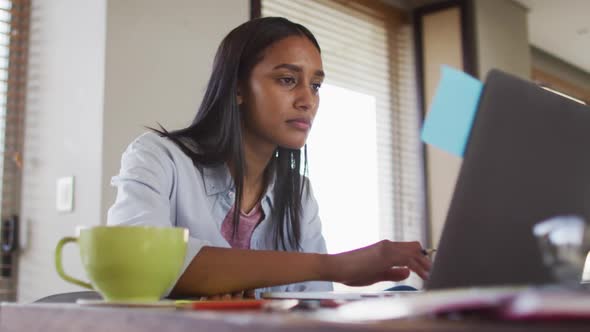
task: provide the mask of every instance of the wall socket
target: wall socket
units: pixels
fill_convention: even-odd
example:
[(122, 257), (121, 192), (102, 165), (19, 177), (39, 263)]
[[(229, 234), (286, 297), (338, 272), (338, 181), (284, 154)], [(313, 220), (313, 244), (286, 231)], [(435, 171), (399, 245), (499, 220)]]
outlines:
[(73, 212), (74, 188), (74, 179), (73, 175), (68, 177), (62, 177), (57, 180), (56, 191), (56, 210), (59, 212)]

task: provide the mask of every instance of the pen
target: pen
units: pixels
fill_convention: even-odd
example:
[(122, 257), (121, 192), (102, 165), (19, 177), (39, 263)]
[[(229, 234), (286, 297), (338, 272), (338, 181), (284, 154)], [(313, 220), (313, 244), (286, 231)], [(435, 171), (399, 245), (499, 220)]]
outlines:
[(180, 300), (175, 302), (177, 307), (198, 310), (255, 310), (286, 311), (291, 309), (298, 305), (300, 301), (292, 299), (286, 300), (238, 299), (234, 299), (232, 300), (202, 300), (192, 301)]
[(196, 310), (241, 310), (264, 309), (266, 305), (271, 302), (269, 300), (239, 299), (233, 300), (213, 300), (195, 301), (189, 304), (189, 307)]
[(427, 249), (421, 249), (421, 253), (426, 256), (428, 256), (437, 251), (435, 250), (437, 249), (431, 248)]

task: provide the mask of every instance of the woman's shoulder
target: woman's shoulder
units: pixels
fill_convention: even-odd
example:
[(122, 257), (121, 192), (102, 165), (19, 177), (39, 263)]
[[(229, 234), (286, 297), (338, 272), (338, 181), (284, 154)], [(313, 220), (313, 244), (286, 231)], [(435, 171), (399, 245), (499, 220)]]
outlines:
[(188, 167), (193, 168), (194, 165), (192, 159), (187, 155), (182, 150), (177, 144), (170, 139), (155, 132), (145, 132), (133, 140), (129, 145), (123, 154), (123, 159), (139, 160), (156, 162), (162, 164), (174, 165), (173, 168), (184, 164)]
[(143, 133), (137, 137), (131, 142), (130, 147), (137, 147), (141, 146), (155, 149), (159, 148), (160, 149), (171, 150), (169, 149), (175, 146), (175, 145), (171, 140), (155, 132), (151, 131), (148, 131)]
[(129, 145), (126, 152), (128, 153), (133, 152), (149, 152), (157, 154), (164, 154), (170, 156), (181, 155), (185, 155), (182, 151), (173, 141), (166, 137), (160, 135), (154, 132), (149, 131), (142, 134), (133, 140)]

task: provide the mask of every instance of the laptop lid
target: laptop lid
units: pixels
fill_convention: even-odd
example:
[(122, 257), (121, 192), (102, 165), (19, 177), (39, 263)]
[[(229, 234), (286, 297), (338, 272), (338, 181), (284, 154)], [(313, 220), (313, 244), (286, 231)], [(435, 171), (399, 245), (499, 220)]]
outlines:
[(553, 216), (576, 214), (590, 220), (590, 111), (588, 107), (543, 89), (534, 84), (494, 69), (488, 74), (465, 153), (463, 162), (445, 223), (429, 280), (425, 286), (430, 289), (459, 287), (549, 283), (554, 280), (543, 262), (531, 229), (535, 223)]

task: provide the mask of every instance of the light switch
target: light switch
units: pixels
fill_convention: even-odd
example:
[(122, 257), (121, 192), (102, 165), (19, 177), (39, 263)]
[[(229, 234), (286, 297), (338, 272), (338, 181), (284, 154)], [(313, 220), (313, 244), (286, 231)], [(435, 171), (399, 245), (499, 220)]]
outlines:
[(62, 177), (57, 180), (56, 201), (56, 208), (58, 212), (69, 212), (73, 211), (74, 185), (74, 179), (73, 175), (68, 177)]

